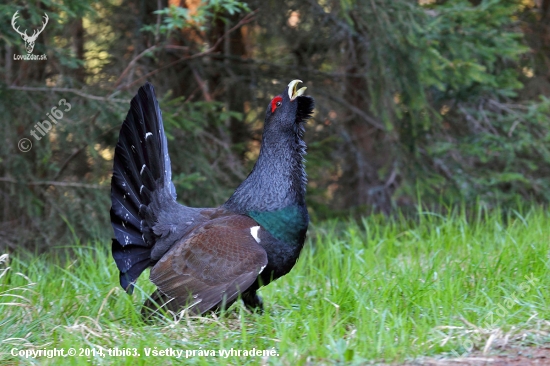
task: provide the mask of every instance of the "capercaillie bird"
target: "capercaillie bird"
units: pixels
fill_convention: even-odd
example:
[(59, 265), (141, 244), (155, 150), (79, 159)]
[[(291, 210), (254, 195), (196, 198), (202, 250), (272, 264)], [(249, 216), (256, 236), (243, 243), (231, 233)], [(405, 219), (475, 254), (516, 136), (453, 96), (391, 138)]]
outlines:
[(313, 112), (314, 100), (304, 94), (306, 87), (298, 89), (299, 80), (293, 80), (283, 93), (274, 97), (267, 108), (259, 157), (251, 172), (224, 204), (216, 208), (198, 208), (188, 207), (177, 202), (175, 188), (171, 178), (171, 167), (161, 113), (152, 84), (148, 83), (141, 87), (131, 102), (131, 107), (121, 128), (115, 151), (111, 193), (112, 205), (110, 213), (115, 236), (112, 243), (112, 253), (120, 274), (120, 284), (128, 293), (132, 293), (135, 281), (146, 268), (151, 267), (150, 279), (158, 288), (144, 304), (145, 315), (153, 313), (160, 308), (176, 312), (185, 310), (194, 316), (227, 307), (240, 297), (249, 309), (263, 308), (262, 300), (256, 293), (260, 287), (288, 273), (297, 261), (304, 244), (309, 218), (305, 200), (306, 189), (304, 125)]

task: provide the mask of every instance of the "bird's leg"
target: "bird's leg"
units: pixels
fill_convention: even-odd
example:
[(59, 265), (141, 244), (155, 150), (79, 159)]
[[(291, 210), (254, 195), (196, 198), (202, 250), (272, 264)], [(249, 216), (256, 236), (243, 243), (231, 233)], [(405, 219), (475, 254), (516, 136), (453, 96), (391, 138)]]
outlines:
[(248, 309), (253, 312), (256, 311), (263, 312), (263, 302), (261, 297), (257, 294), (255, 290), (253, 291), (249, 291), (245, 293), (243, 293), (241, 297), (244, 303), (247, 308)]

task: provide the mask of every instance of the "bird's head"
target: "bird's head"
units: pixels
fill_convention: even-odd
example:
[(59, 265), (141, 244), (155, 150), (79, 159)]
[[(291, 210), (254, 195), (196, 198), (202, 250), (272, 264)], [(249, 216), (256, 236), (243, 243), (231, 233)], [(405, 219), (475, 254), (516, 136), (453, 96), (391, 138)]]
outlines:
[(303, 158), (306, 152), (306, 145), (303, 139), (304, 128), (306, 120), (311, 117), (314, 106), (314, 99), (304, 95), (305, 87), (298, 89), (299, 80), (293, 80), (283, 92), (272, 99), (267, 108), (260, 153), (252, 171), (226, 203), (224, 207), (234, 212), (245, 214), (253, 212), (272, 212), (288, 207), (300, 206), (305, 210), (305, 194), (307, 182)]
[(292, 132), (300, 136), (303, 134), (303, 126), (307, 119), (311, 117), (314, 106), (314, 101), (311, 97), (303, 95), (307, 87), (298, 88), (298, 84), (302, 82), (301, 80), (294, 80), (289, 83), (287, 88), (283, 93), (276, 96), (271, 100), (266, 111), (265, 128), (265, 132)]

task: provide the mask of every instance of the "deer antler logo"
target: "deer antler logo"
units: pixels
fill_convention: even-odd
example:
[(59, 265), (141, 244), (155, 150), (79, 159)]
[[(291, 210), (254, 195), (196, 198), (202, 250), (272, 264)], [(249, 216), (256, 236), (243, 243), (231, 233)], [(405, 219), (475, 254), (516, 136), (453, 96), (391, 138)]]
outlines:
[(35, 42), (39, 34), (43, 31), (47, 24), (49, 19), (46, 12), (44, 16), (45, 22), (44, 21), (42, 27), (39, 31), (35, 30), (31, 36), (27, 36), (26, 29), (23, 33), (19, 31), (19, 27), (16, 28), (16, 20), (19, 15), (17, 10), (12, 18), (11, 24), (14, 30), (19, 34), (20, 34), (25, 43), (25, 47), (28, 53), (32, 53), (34, 48)]

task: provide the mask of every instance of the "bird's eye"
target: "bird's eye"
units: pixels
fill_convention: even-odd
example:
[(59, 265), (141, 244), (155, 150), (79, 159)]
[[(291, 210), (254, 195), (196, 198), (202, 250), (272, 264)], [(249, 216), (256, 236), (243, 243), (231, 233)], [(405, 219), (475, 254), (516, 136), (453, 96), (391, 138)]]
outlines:
[(278, 96), (276, 96), (271, 102), (271, 111), (273, 114), (278, 106), (279, 108), (282, 104), (282, 97)]

